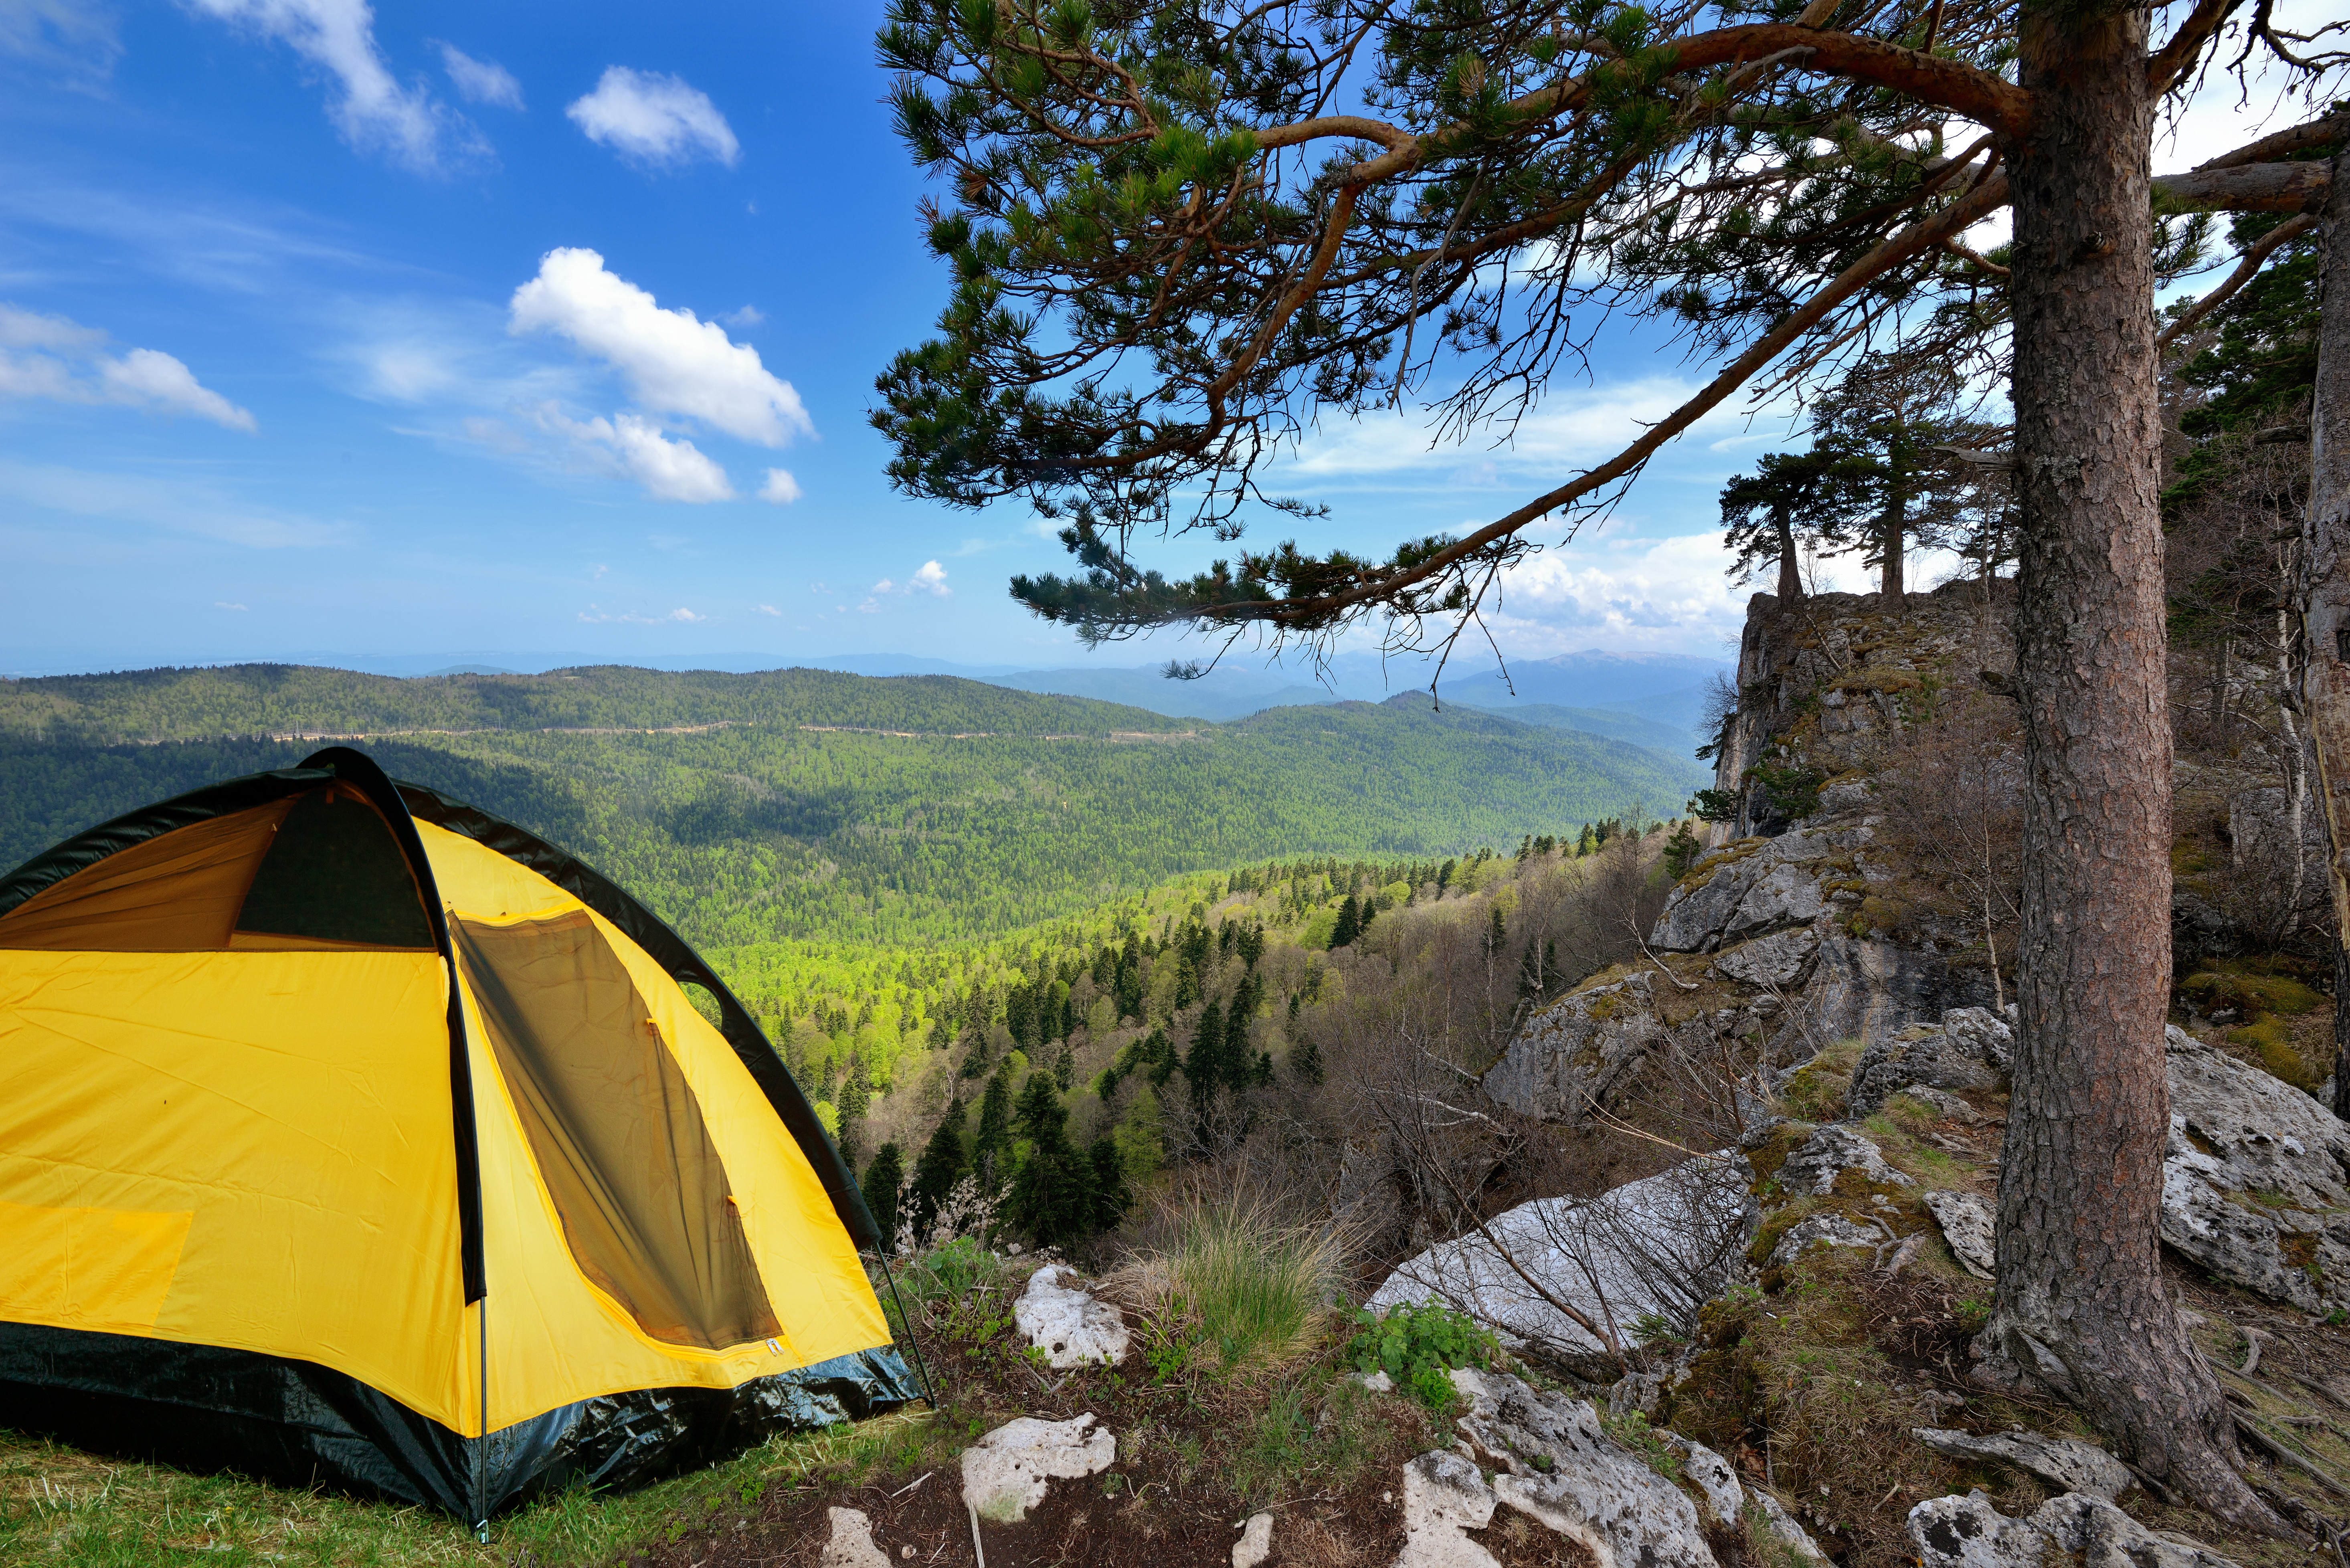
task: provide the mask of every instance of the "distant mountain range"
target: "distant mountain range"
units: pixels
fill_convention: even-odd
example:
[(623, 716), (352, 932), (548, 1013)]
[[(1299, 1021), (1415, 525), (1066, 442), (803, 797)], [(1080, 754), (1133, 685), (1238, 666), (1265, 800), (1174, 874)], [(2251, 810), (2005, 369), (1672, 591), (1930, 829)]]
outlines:
[[(1029, 669), (1005, 664), (965, 663), (900, 654), (847, 654), (792, 658), (755, 650), (687, 656), (645, 656), (628, 661), (635, 668), (672, 671), (698, 670), (743, 673), (799, 667), (868, 676), (948, 675), (1031, 693), (1079, 697), (1139, 708), (1166, 716), (1231, 722), (1268, 709), (1353, 701), (1379, 701), (1426, 687), (1431, 672), (1427, 660), (1344, 653), (1319, 666), (1302, 659), (1270, 667), (1237, 660), (1219, 663), (1195, 680), (1169, 679), (1159, 665), (1094, 665)], [(1603, 735), (1685, 757), (1693, 747), (1709, 682), (1730, 667), (1719, 659), (1680, 654), (1620, 654), (1589, 650), (1513, 663), (1504, 670), (1457, 659), (1438, 687), (1443, 705), (1506, 712), (1521, 722)], [(543, 673), (551, 670), (611, 667), (610, 656), (579, 651), (543, 653), (466, 651), (410, 656), (357, 656), (311, 650), (276, 662), (405, 678)], [(26, 663), (22, 676), (67, 673)]]

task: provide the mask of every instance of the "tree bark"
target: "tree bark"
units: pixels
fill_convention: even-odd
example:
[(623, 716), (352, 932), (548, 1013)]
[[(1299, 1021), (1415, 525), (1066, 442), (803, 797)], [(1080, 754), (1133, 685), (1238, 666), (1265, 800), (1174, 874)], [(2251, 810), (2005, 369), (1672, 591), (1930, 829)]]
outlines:
[(2020, 78), (2036, 102), (2034, 121), (2010, 149), (2014, 194), (2013, 385), (2022, 528), (2017, 655), (2027, 770), (2013, 1091), (1999, 1180), (1997, 1311), (1980, 1345), (1990, 1377), (2039, 1381), (2076, 1404), (2137, 1467), (2231, 1521), (2276, 1533), (2284, 1529), (2238, 1475), (2228, 1407), (2162, 1287), (2158, 1224), (2168, 1110), (2164, 1035), (2169, 990), (2171, 732), (2168, 709), (2151, 254), (2147, 221), (2152, 104), (2146, 82), (2147, 10), (2038, 5), (2023, 14)]
[(2336, 153), (2323, 216), (2322, 303), (2319, 356), (2312, 413), (2313, 468), (2310, 501), (2303, 521), (2301, 690), (2327, 830), (2330, 880), (2335, 927), (2335, 1064), (2333, 1109), (2350, 1118), (2350, 148)]
[(1799, 566), (1790, 521), (1782, 507), (1774, 516), (1779, 553), (1778, 598), (1783, 606), (1794, 603), (1803, 593)]
[(1889, 613), (1898, 613), (1903, 608), (1905, 593), (1903, 549), (1907, 530), (1907, 493), (1896, 493), (1882, 521), (1880, 540), (1881, 566), (1880, 591), (1885, 609)]

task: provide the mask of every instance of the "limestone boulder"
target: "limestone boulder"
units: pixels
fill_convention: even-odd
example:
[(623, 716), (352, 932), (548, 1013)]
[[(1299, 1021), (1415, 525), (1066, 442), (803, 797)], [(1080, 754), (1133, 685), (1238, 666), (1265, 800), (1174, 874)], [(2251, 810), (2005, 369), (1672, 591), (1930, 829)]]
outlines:
[[(1556, 1198), (1533, 1200), (1499, 1215), (1485, 1229), (1426, 1249), (1399, 1266), (1369, 1298), (1371, 1310), (1436, 1302), (1466, 1313), (1492, 1328), (1506, 1345), (1575, 1360), (1602, 1351), (1602, 1341), (1557, 1304), (1560, 1301), (1625, 1338), (1644, 1314), (1677, 1319), (1736, 1279), (1761, 1216), (1750, 1189), (1751, 1171), (1742, 1158), (1725, 1152), (1618, 1187), (1595, 1199)], [(1526, 1282), (1525, 1273), (1544, 1283), (1539, 1292)]]
[(2314, 1314), (2350, 1305), (2350, 1127), (2306, 1094), (2174, 1028), (2165, 1037), (2172, 1119), (2165, 1157), (2161, 1233), (2164, 1242), (2213, 1273), (2272, 1299)]
[(1954, 1255), (1971, 1276), (1987, 1281), (1996, 1278), (1995, 1215), (1990, 1204), (1977, 1194), (1939, 1190), (1924, 1193), (1923, 1201), (1942, 1231)]
[(1648, 942), (1659, 951), (1713, 951), (1728, 944), (1816, 920), (1830, 906), (1821, 883), (1851, 875), (1826, 865), (1827, 858), (1866, 843), (1871, 830), (1863, 826), (1801, 828), (1764, 841), (1750, 841), (1723, 851), (1714, 864), (1702, 863), (1669, 896)]
[(1819, 1126), (1805, 1141), (1788, 1153), (1777, 1175), (1785, 1192), (1794, 1196), (1827, 1195), (1846, 1170), (1857, 1171), (1863, 1180), (1874, 1185), (1915, 1186), (1914, 1179), (1887, 1164), (1877, 1144), (1856, 1128), (1840, 1123)]
[(1575, 992), (1530, 1018), (1482, 1080), (1485, 1090), (1496, 1102), (1529, 1116), (1574, 1123), (1587, 1116), (1594, 1103), (1604, 1104), (1619, 1081), (1650, 1051), (1666, 1042), (1669, 1033), (1655, 1015), (1652, 974), (1643, 971), (1614, 982)]
[(1107, 1429), (1094, 1428), (1095, 1416), (1087, 1414), (1059, 1423), (1024, 1416), (985, 1434), (961, 1456), (964, 1501), (979, 1518), (996, 1523), (1016, 1523), (1045, 1499), (1050, 1479), (1078, 1479), (1098, 1473), (1116, 1461), (1116, 1438)]
[(1922, 1501), (1911, 1510), (1906, 1523), (1921, 1568), (2041, 1568), (2058, 1560), (2086, 1568), (2237, 1568), (2233, 1562), (2189, 1537), (2147, 1529), (2103, 1497), (2073, 1491), (2050, 1500), (2025, 1520), (2001, 1516), (1981, 1491), (1963, 1497), (1953, 1495)]
[(1456, 1453), (1440, 1450), (1419, 1456), (1404, 1466), (1402, 1507), (1406, 1542), (1394, 1568), (1500, 1568), (1497, 1559), (1464, 1532), (1490, 1524), (1497, 1500), (1476, 1464)]
[(1794, 986), (1809, 970), (1819, 948), (1818, 934), (1811, 927), (1804, 925), (1721, 950), (1712, 966), (1723, 978), (1749, 985), (1783, 989)]
[(1808, 1215), (1783, 1232), (1769, 1255), (1768, 1263), (1778, 1268), (1787, 1266), (1814, 1246), (1825, 1245), (1873, 1251), (1889, 1241), (1887, 1233), (1837, 1214)]
[(1938, 1024), (1916, 1025), (1867, 1044), (1856, 1064), (1847, 1096), (1847, 1109), (1856, 1116), (1873, 1115), (1891, 1096), (1917, 1085), (1947, 1091), (1995, 1086), (2012, 1066), (2012, 1035), (2007, 1022), (1985, 1008), (1967, 1007), (1946, 1010)]
[(1032, 1347), (1044, 1351), (1053, 1368), (1123, 1364), (1129, 1347), (1130, 1334), (1118, 1309), (1081, 1289), (1060, 1282), (1068, 1271), (1058, 1265), (1048, 1265), (1035, 1272), (1014, 1308), (1014, 1324)]
[(1955, 1430), (1918, 1427), (1912, 1433), (1924, 1446), (1945, 1456), (1968, 1460), (1996, 1460), (2014, 1466), (2063, 1492), (2080, 1492), (2109, 1499), (2117, 1498), (2135, 1482), (2128, 1467), (2102, 1448), (2078, 1439), (2022, 1431), (1974, 1434)]
[(1607, 1436), (1594, 1407), (1586, 1401), (1540, 1393), (1509, 1375), (1461, 1370), (1452, 1379), (1469, 1406), (1455, 1426), (1478, 1453), (1499, 1470), (1491, 1488), (1493, 1497), (1586, 1547), (1604, 1568), (1717, 1568), (1695, 1504), (1681, 1490)]

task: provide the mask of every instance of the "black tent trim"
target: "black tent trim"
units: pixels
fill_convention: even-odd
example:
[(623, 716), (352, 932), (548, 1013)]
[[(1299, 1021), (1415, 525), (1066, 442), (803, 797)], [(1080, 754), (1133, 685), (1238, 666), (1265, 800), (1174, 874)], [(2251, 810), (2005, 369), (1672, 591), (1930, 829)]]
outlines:
[(347, 1375), (316, 1364), (224, 1347), (0, 1322), (0, 1426), (51, 1434), (77, 1446), (203, 1470), (227, 1469), (299, 1489), (325, 1480), (405, 1502), (437, 1507), (469, 1522), (571, 1485), (628, 1490), (727, 1457), (778, 1433), (866, 1418), (920, 1397), (901, 1357), (884, 1345), (726, 1388), (683, 1387), (636, 1390), (577, 1402), (470, 1439)]

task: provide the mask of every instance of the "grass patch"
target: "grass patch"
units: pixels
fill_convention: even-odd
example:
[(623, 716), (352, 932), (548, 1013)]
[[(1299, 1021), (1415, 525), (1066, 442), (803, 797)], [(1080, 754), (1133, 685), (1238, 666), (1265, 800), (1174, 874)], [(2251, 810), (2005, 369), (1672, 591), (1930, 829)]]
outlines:
[(1859, 1038), (1845, 1038), (1831, 1044), (1791, 1075), (1782, 1088), (1781, 1097), (1791, 1115), (1814, 1122), (1834, 1121), (1845, 1115), (1851, 1077), (1865, 1047)]
[(1147, 1316), (1143, 1337), (1157, 1377), (1166, 1382), (1211, 1355), (1227, 1370), (1251, 1364), (1281, 1366), (1317, 1349), (1326, 1318), (1340, 1294), (1345, 1243), (1326, 1227), (1288, 1222), (1260, 1201), (1238, 1194), (1219, 1198), (1194, 1197), (1180, 1200), (1160, 1217), (1158, 1226), (1168, 1238), (1161, 1246), (1122, 1269), (1107, 1284), (1141, 1307)]
[(60, 1568), (234, 1568), (272, 1563), (341, 1568), (567, 1567), (610, 1563), (632, 1548), (669, 1543), (707, 1519), (750, 1511), (769, 1490), (905, 1469), (941, 1445), (943, 1436), (927, 1413), (908, 1412), (859, 1424), (779, 1437), (727, 1461), (629, 1493), (564, 1492), (494, 1519), (486, 1547), (458, 1521), (433, 1510), (367, 1499), (328, 1490), (280, 1488), (227, 1473), (207, 1475), (91, 1454), (26, 1435), (0, 1429), (0, 1563), (58, 1564)]

